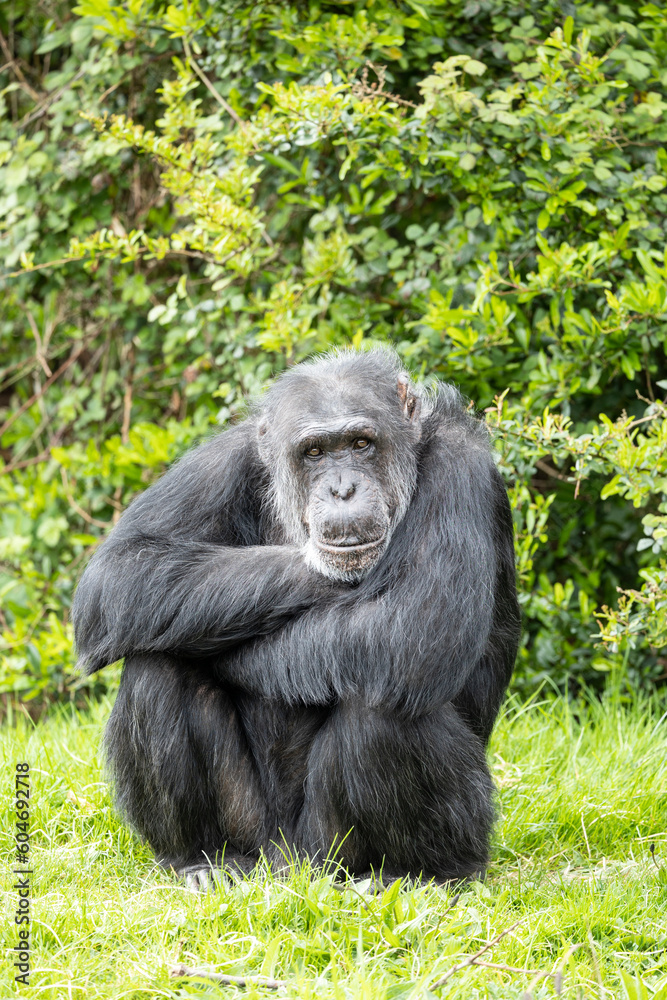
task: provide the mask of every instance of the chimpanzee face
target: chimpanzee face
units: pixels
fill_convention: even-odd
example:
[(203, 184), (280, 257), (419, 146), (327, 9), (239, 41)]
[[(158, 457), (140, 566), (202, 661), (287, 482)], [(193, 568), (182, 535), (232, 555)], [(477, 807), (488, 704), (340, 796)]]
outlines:
[(287, 395), (262, 418), (258, 427), (260, 452), (271, 473), (273, 507), (290, 540), (303, 546), (306, 560), (314, 569), (331, 578), (355, 583), (376, 565), (389, 544), (393, 530), (407, 511), (416, 482), (416, 447), (420, 436), (419, 401), (406, 376), (402, 375), (393, 385), (381, 386), (351, 382), (313, 384), (302, 377), (298, 397)]
[(297, 442), (296, 449), (300, 457), (301, 475), (307, 486), (308, 498), (302, 513), (302, 520), (308, 535), (307, 556), (310, 563), (326, 575), (340, 579), (358, 578), (376, 563), (386, 548), (396, 511), (396, 502), (384, 481), (386, 461), (386, 441), (372, 421), (352, 418), (331, 421), (327, 427), (314, 427)]

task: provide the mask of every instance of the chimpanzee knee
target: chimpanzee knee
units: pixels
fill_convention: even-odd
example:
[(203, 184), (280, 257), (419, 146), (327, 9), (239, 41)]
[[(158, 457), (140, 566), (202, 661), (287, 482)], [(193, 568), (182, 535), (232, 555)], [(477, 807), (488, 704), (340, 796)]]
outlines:
[(119, 807), (138, 832), (147, 839), (162, 862), (178, 868), (207, 859), (213, 862), (225, 849), (243, 853), (257, 852), (263, 838), (265, 809), (253, 763), (233, 701), (221, 687), (212, 682), (202, 670), (160, 654), (127, 657), (120, 688), (105, 734), (105, 752)]
[(393, 869), (445, 879), (466, 877), (481, 872), (488, 862), (488, 839), (493, 818), (492, 785), (481, 740), (464, 723), (450, 703), (416, 719), (372, 709), (359, 700), (341, 704), (313, 743), (300, 834), (304, 851), (326, 857), (333, 842), (342, 843), (338, 857), (348, 868), (358, 872), (381, 867), (385, 858)]

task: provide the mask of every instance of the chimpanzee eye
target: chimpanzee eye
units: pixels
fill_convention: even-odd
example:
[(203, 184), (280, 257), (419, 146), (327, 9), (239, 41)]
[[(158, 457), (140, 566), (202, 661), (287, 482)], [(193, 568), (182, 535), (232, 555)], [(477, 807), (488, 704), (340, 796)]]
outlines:
[(314, 446), (309, 449), (305, 453), (307, 457), (314, 458), (320, 457), (322, 454), (322, 449), (316, 446)]
[(362, 450), (368, 447), (370, 443), (368, 439), (360, 438), (355, 440), (353, 447), (357, 450)]

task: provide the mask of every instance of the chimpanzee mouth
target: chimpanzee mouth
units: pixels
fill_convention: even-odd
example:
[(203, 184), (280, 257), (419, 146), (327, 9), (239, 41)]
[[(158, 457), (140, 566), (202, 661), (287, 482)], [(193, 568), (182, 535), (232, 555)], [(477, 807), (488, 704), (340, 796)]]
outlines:
[(317, 548), (321, 551), (332, 554), (348, 554), (368, 552), (380, 546), (385, 542), (386, 534), (378, 538), (367, 542), (350, 544), (342, 543), (326, 543), (319, 540), (315, 542)]

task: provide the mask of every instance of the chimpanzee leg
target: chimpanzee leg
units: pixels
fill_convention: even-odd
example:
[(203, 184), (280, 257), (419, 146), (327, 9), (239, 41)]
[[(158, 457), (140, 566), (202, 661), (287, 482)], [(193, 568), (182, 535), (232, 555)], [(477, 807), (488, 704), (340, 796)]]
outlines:
[(162, 864), (180, 869), (220, 862), (223, 850), (226, 864), (233, 862), (246, 870), (256, 862), (259, 847), (266, 839), (266, 812), (256, 770), (233, 699), (202, 669), (158, 654), (127, 657), (120, 688), (105, 734), (105, 748), (119, 808), (152, 847)]
[(488, 839), (493, 818), (492, 785), (481, 741), (465, 724), (450, 703), (420, 718), (409, 719), (350, 702), (339, 706), (314, 741), (310, 759), (304, 806), (297, 835), (298, 844), (310, 855), (325, 858), (334, 841), (344, 843), (337, 857), (351, 872), (362, 873), (371, 867), (393, 876), (407, 873), (444, 880), (464, 878), (484, 871), (488, 860)]
[(303, 807), (309, 759), (314, 740), (331, 713), (331, 708), (314, 706), (294, 705), (235, 692), (234, 698), (242, 727), (256, 767), (262, 797), (266, 805), (263, 849), (269, 859), (280, 866), (295, 849), (295, 833)]

